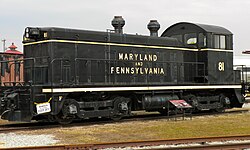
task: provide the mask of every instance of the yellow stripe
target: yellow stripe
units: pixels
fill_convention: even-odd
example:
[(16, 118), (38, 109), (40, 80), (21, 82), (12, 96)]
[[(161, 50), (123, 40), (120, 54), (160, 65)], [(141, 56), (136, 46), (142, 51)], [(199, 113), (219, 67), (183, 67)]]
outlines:
[[(158, 46), (146, 45), (130, 44), (111, 43), (97, 42), (81, 41), (62, 40), (43, 40), (45, 41), (32, 42), (23, 44), (24, 46), (38, 44), (53, 42), (65, 43), (82, 44), (98, 45), (113, 46), (129, 47), (146, 48), (163, 49), (178, 50), (195, 51), (199, 51), (198, 49), (181, 48), (177, 47), (170, 47)], [(216, 51), (229, 52), (233, 52), (233, 50), (229, 50), (213, 49), (201, 49), (200, 51)]]
[(205, 85), (203, 86), (153, 86), (147, 87), (149, 86), (141, 87), (102, 87), (84, 88), (55, 88), (51, 89), (51, 88), (46, 89), (42, 89), (42, 92), (45, 93), (51, 93), (70, 92), (91, 92), (110, 91), (139, 91), (158, 90), (172, 90), (191, 89), (222, 89), (235, 88), (239, 89), (243, 87), (240, 85)]
[(208, 48), (206, 49), (202, 49), (199, 51), (216, 51), (225, 52), (229, 52), (233, 53), (233, 50), (229, 50), (221, 49), (214, 49)]

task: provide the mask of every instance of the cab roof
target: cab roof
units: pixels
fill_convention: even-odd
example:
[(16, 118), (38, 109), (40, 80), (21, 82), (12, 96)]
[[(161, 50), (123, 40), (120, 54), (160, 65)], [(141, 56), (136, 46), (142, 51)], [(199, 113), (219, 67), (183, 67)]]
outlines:
[(171, 26), (164, 31), (161, 36), (164, 37), (185, 32), (186, 33), (190, 31), (191, 32), (197, 32), (208, 33), (221, 34), (228, 35), (232, 35), (232, 32), (231, 32), (227, 29), (223, 27), (212, 25), (203, 24), (195, 23), (183, 22), (179, 22), (181, 23), (177, 23)]

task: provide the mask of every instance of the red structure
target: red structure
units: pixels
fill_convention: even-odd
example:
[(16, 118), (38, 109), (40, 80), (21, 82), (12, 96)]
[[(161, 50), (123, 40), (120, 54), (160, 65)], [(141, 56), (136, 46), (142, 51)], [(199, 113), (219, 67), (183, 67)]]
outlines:
[(12, 45), (7, 48), (9, 48), (6, 52), (0, 53), (0, 57), (1, 79), (1, 86), (6, 85), (12, 85), (21, 82), (23, 82), (23, 63), (22, 61), (23, 57), (23, 53), (15, 49), (18, 47), (16, 47), (13, 42)]
[(8, 47), (10, 49), (6, 51), (5, 54), (10, 54), (19, 55), (23, 55), (23, 53), (15, 49), (17, 48), (14, 44), (13, 42), (12, 45)]

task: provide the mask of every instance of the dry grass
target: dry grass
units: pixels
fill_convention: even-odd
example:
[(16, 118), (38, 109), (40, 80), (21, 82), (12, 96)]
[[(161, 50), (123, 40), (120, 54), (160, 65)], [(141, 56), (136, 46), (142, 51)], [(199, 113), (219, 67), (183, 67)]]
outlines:
[(1, 120), (0, 118), (0, 125), (3, 124), (8, 124), (9, 122), (5, 120)]
[(109, 142), (134, 141), (144, 140), (167, 139), (184, 138), (197, 137), (218, 136), (235, 135), (239, 135), (250, 134), (250, 113), (243, 113), (241, 114), (227, 114), (216, 116), (196, 117), (191, 120), (178, 121), (168, 120), (142, 121), (135, 121), (123, 123), (110, 123), (103, 125), (92, 125), (80, 127), (76, 127), (53, 129), (48, 129), (33, 131), (29, 134), (40, 134), (44, 133), (49, 134), (53, 134), (62, 142), (58, 144), (92, 143)]

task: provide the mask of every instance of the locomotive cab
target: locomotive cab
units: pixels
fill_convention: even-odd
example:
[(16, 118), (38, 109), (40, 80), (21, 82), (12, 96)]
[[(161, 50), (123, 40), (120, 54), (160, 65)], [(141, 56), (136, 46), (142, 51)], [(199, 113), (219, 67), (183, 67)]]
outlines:
[(233, 48), (232, 38), (233, 34), (228, 30), (222, 27), (211, 25), (198, 24), (182, 22), (173, 25), (165, 30), (161, 36), (164, 37), (170, 37), (175, 38), (180, 42), (186, 47), (191, 48), (195, 48), (202, 49), (206, 48), (215, 49), (228, 50), (232, 50)]
[[(183, 47), (189, 48), (194, 50), (194, 53), (190, 53), (184, 52), (184, 61), (195, 62), (205, 62), (205, 68), (200, 67), (198, 70), (204, 70), (205, 74), (197, 76), (196, 78), (198, 82), (202, 82), (213, 85), (224, 84), (233, 84), (240, 83), (240, 72), (233, 70), (233, 35), (230, 31), (225, 28), (219, 26), (200, 24), (182, 22), (173, 25), (166, 29), (161, 36), (164, 37), (170, 37), (175, 38), (182, 43)], [(239, 90), (235, 92), (240, 102), (243, 102), (244, 100), (241, 95), (236, 93), (240, 93), (244, 94), (243, 90), (241, 91)], [(191, 72), (189, 69), (187, 72)]]
[(202, 81), (206, 83), (215, 84), (235, 83), (239, 81), (239, 79), (235, 79), (235, 73), (233, 70), (233, 47), (232, 38), (233, 34), (228, 30), (222, 27), (211, 25), (198, 24), (182, 22), (171, 26), (163, 32), (162, 37), (171, 37), (176, 39), (183, 44), (183, 47), (194, 49), (194, 53), (184, 53), (184, 60), (192, 62), (205, 62), (205, 68), (199, 68), (199, 70), (205, 70), (205, 75), (201, 75), (197, 77), (197, 80)]

